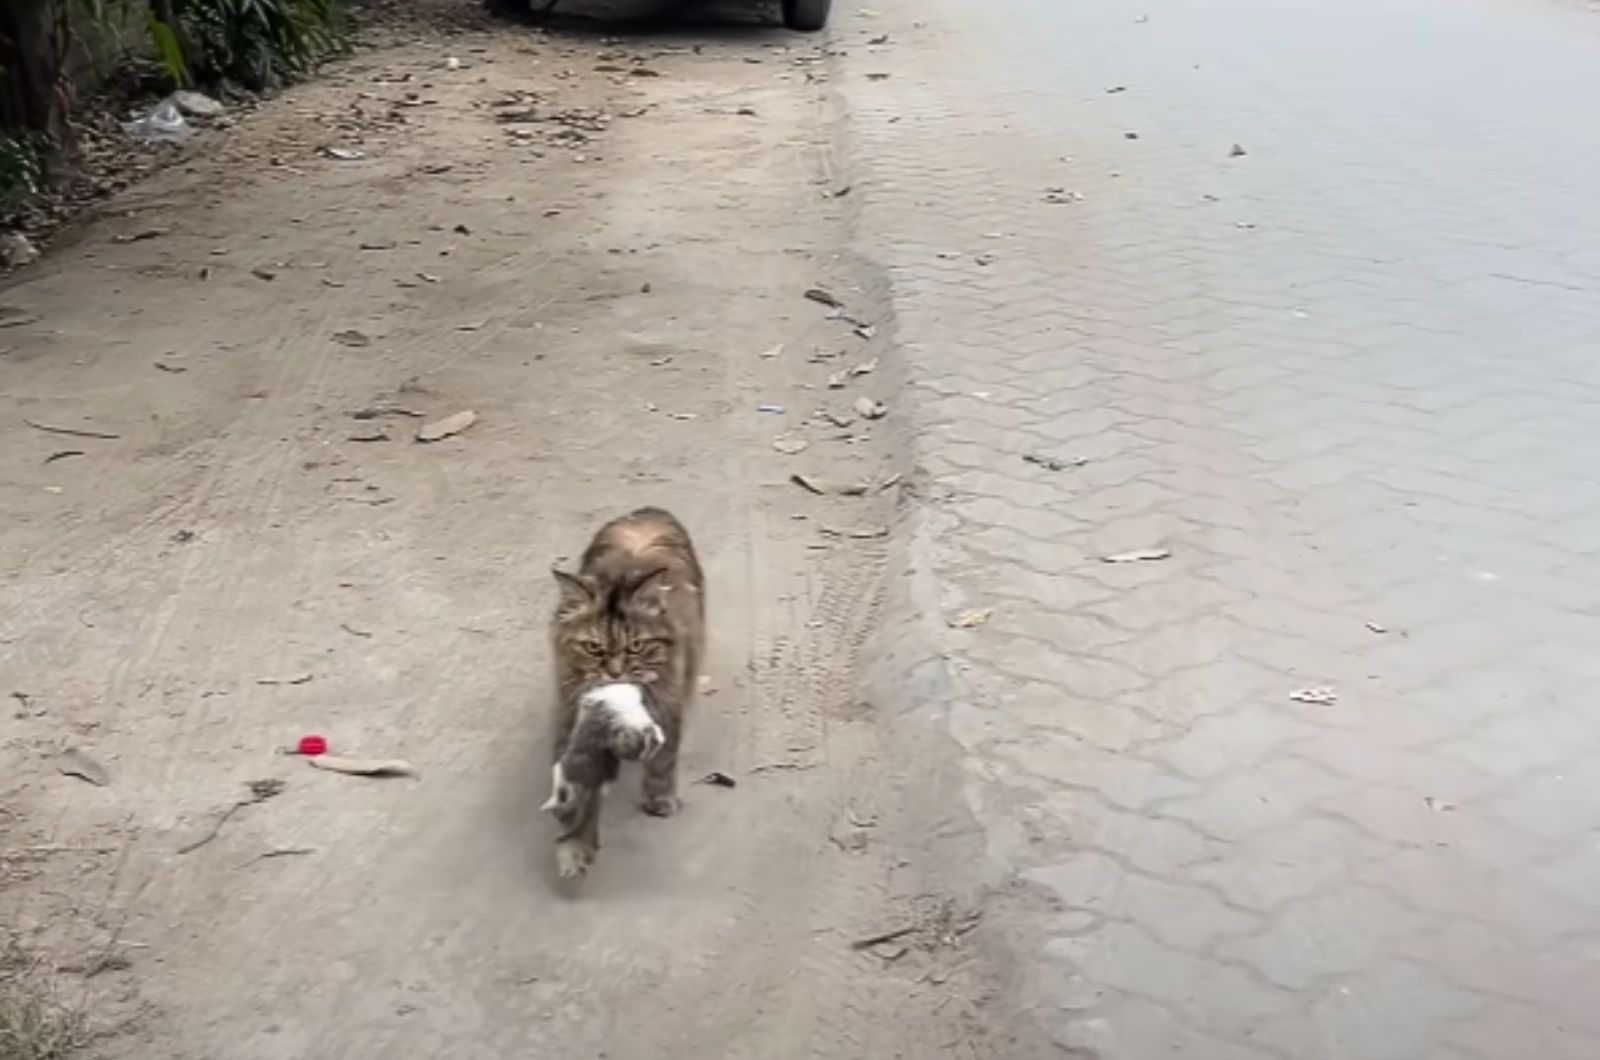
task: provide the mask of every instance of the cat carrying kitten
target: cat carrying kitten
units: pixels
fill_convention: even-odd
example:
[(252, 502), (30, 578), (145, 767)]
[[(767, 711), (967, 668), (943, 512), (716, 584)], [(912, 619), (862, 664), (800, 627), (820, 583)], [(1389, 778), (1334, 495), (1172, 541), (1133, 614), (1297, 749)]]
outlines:
[(677, 810), (676, 767), (685, 714), (695, 688), (705, 644), (705, 590), (703, 574), (686, 529), (667, 511), (646, 507), (608, 523), (600, 529), (582, 557), (578, 574), (554, 571), (561, 592), (552, 628), (557, 685), (553, 793), (545, 805), (562, 827), (556, 845), (559, 873), (570, 878), (584, 874), (598, 851), (598, 826), (602, 787), (616, 777), (622, 760), (643, 762), (643, 809), (654, 816), (669, 816)]

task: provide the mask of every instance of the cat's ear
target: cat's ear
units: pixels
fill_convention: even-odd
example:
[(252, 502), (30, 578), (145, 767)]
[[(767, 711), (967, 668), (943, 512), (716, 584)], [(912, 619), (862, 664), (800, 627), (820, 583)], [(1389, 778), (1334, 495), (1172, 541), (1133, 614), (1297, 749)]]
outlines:
[(660, 593), (662, 589), (661, 578), (670, 572), (668, 568), (662, 567), (653, 570), (633, 580), (627, 588), (628, 597), (635, 602), (649, 602), (657, 605), (661, 604)]
[(593, 603), (596, 598), (595, 589), (586, 578), (553, 568), (552, 574), (558, 585), (560, 595), (557, 610), (558, 616), (564, 616)]

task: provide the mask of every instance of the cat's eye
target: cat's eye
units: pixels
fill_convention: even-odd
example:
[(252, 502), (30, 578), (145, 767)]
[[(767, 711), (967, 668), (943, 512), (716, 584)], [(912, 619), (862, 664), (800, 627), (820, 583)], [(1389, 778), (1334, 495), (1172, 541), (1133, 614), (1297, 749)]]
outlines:
[(635, 640), (629, 643), (627, 650), (629, 655), (639, 655), (654, 651), (662, 646), (664, 642), (658, 639)]
[(604, 654), (604, 645), (597, 639), (588, 638), (580, 641), (580, 646), (583, 651), (590, 656), (599, 657)]

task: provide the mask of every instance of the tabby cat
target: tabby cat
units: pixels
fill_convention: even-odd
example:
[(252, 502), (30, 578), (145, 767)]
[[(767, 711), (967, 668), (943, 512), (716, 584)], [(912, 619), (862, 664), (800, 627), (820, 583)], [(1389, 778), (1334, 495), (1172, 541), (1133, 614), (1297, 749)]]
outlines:
[(558, 871), (565, 877), (581, 876), (593, 862), (599, 847), (598, 826), (603, 785), (616, 778), (621, 760), (643, 762), (643, 810), (655, 816), (669, 816), (678, 809), (676, 768), (685, 715), (694, 691), (705, 644), (705, 588), (703, 574), (687, 531), (669, 512), (655, 508), (643, 508), (603, 525), (585, 552), (577, 574), (553, 571), (561, 593), (552, 625), (557, 684), (553, 793), (544, 808), (555, 816), (561, 828), (556, 845)]

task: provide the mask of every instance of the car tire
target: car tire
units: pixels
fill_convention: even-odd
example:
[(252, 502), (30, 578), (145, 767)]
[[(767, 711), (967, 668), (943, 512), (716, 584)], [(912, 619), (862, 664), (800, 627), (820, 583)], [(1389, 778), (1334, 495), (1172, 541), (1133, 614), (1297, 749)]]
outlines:
[(785, 25), (790, 29), (803, 32), (813, 32), (823, 29), (827, 22), (831, 6), (831, 0), (783, 0), (782, 8)]

